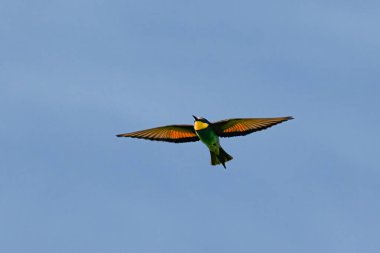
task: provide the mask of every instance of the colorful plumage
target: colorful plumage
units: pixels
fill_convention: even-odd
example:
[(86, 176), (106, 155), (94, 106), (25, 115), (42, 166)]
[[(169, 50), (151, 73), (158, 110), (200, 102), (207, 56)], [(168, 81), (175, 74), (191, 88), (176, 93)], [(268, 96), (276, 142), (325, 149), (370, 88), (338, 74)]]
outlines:
[(285, 121), (293, 119), (293, 117), (261, 118), (240, 118), (223, 120), (212, 123), (205, 118), (193, 116), (195, 120), (193, 125), (171, 125), (159, 127), (123, 134), (118, 134), (117, 137), (127, 137), (145, 139), (156, 141), (161, 141), (177, 143), (193, 142), (201, 140), (210, 150), (211, 160), (212, 165), (222, 164), (224, 168), (226, 168), (225, 163), (234, 158), (227, 153), (226, 153), (220, 145), (219, 137), (228, 137), (243, 136), (258, 131), (260, 131)]

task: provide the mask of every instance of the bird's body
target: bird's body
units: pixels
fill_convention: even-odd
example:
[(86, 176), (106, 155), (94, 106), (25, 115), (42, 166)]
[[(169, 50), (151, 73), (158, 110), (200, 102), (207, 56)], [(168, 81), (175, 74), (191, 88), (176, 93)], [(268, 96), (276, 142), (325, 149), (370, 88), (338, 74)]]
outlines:
[(216, 152), (217, 152), (217, 147), (219, 147), (219, 137), (208, 123), (204, 123), (200, 121), (195, 121), (194, 125), (194, 129), (196, 133), (196, 134), (199, 138), (211, 151)]
[(211, 163), (212, 165), (221, 164), (226, 168), (225, 166), (225, 162), (234, 159), (229, 155), (221, 148), (219, 138), (212, 126), (212, 124), (205, 119), (204, 118), (200, 118), (194, 117), (195, 118), (194, 125), (194, 129), (196, 133), (196, 134), (203, 143), (207, 146), (210, 151), (211, 159)]
[(292, 117), (268, 118), (245, 118), (224, 120), (213, 123), (210, 122), (205, 118), (193, 116), (195, 120), (193, 125), (172, 125), (160, 127), (129, 133), (116, 135), (119, 137), (126, 137), (139, 138), (151, 140), (179, 143), (187, 142), (202, 141), (207, 146), (210, 151), (212, 165), (222, 164), (226, 168), (225, 163), (234, 158), (227, 153), (226, 153), (220, 145), (219, 137), (230, 137), (246, 135), (253, 132), (262, 130), (285, 121), (292, 119)]
[(217, 147), (219, 147), (219, 138), (216, 134), (212, 129), (203, 129), (205, 130), (200, 130), (196, 131), (196, 133), (199, 138), (211, 151), (216, 152), (217, 152)]

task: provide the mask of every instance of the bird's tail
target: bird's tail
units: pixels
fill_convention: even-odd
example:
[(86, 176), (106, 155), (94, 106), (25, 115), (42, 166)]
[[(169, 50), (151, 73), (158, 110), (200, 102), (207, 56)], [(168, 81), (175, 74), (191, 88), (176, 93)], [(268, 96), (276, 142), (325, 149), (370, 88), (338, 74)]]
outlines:
[(214, 165), (222, 164), (224, 168), (226, 168), (225, 163), (233, 159), (233, 157), (226, 152), (225, 152), (223, 148), (220, 147), (219, 150), (219, 155), (216, 155), (214, 152), (210, 151), (211, 159), (211, 164)]

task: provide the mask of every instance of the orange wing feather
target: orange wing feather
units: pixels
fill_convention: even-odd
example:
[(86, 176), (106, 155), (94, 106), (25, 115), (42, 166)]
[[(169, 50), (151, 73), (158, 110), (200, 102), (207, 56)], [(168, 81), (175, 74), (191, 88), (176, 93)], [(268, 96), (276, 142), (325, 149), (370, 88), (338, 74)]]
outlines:
[(165, 126), (154, 128), (139, 131), (128, 133), (116, 135), (118, 137), (127, 137), (145, 139), (156, 141), (161, 141), (179, 143), (190, 142), (194, 142), (200, 140), (196, 134), (192, 125), (168, 125), (170, 126)]
[(242, 136), (258, 131), (263, 130), (270, 127), (288, 120), (293, 119), (293, 117), (280, 117), (276, 118), (250, 118), (230, 119), (219, 121), (212, 124), (215, 130), (220, 137), (227, 137)]

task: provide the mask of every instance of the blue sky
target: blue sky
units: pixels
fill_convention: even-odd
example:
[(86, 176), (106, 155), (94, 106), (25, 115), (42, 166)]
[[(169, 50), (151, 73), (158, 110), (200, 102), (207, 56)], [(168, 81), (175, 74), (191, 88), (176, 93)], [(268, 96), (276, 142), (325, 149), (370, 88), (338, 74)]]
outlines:
[[(380, 252), (380, 164), (379, 160), (380, 56), (380, 3), (376, 1), (138, 1), (40, 1), (0, 1), (0, 219), (0, 252), (9, 252), (313, 252)], [(116, 138), (115, 134), (169, 124), (193, 123), (192, 114), (206, 117), (211, 121), (234, 117), (255, 117), (294, 116), (295, 120), (249, 136), (221, 140), (224, 149), (234, 157), (226, 169), (209, 166), (209, 152), (201, 143), (175, 144)]]

